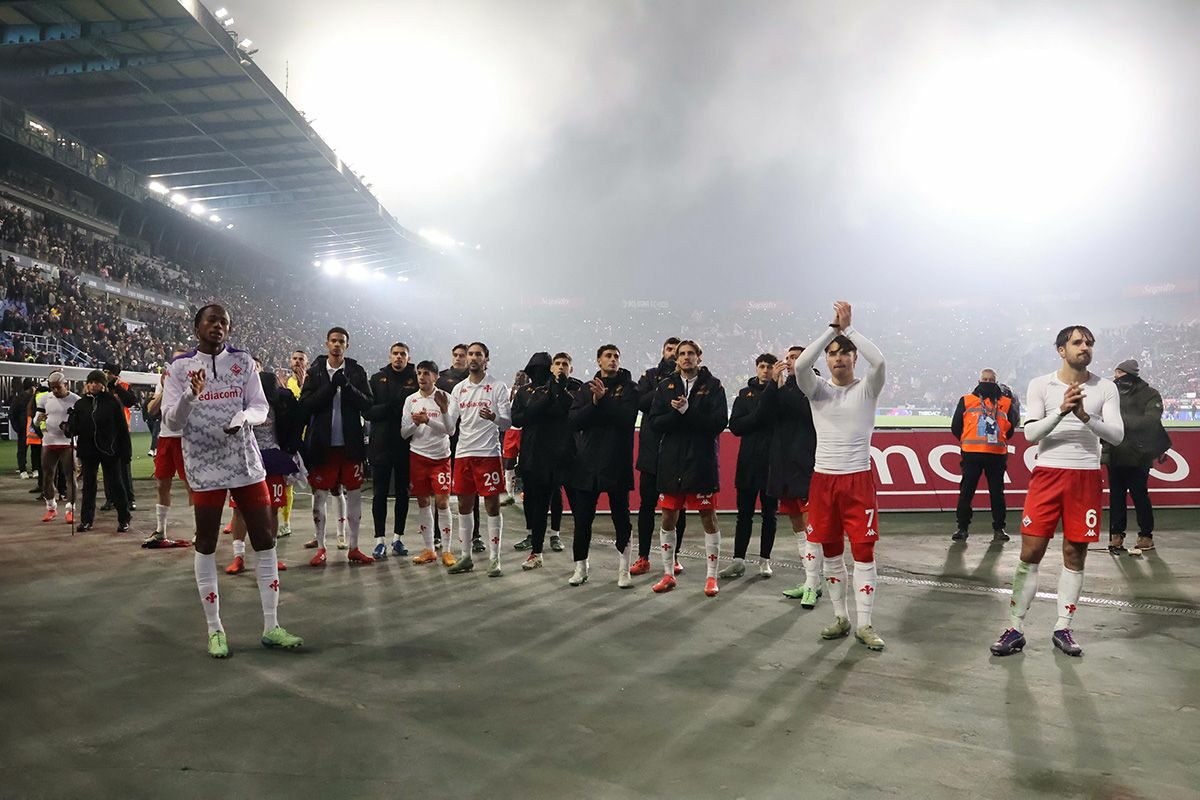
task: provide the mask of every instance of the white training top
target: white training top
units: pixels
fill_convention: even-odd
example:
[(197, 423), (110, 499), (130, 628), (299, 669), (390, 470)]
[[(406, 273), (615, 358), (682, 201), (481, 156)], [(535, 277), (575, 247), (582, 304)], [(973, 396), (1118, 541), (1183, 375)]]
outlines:
[(857, 378), (847, 386), (838, 386), (814, 373), (812, 369), (827, 347), (840, 331), (830, 327), (795, 360), (794, 369), (797, 384), (808, 398), (811, 406), (817, 439), (814, 471), (825, 474), (849, 474), (871, 470), (870, 445), (879, 397), (886, 379), (884, 358), (878, 347), (851, 326), (841, 331), (858, 348), (859, 356), (869, 364), (865, 378)]
[[(479, 383), (472, 383), (470, 375), (452, 389), (459, 416), (459, 436), (456, 452), (456, 457), (484, 457), (501, 455), (501, 445), (500, 432), (510, 428), (512, 420), (509, 386), (504, 382), (498, 381), (488, 373)], [(482, 408), (488, 408), (497, 415), (495, 420), (487, 420), (479, 415)]]
[[(341, 447), (345, 445), (342, 417), (341, 388), (335, 388), (331, 411), (331, 424), (330, 447)], [(336, 372), (345, 368), (345, 361), (342, 365), (336, 368), (327, 365), (327, 372), (331, 379)]]
[[(411, 452), (433, 460), (442, 460), (450, 457), (450, 436), (458, 419), (458, 408), (454, 395), (448, 394), (448, 411), (443, 415), (433, 396), (423, 396), (419, 391), (408, 398), (402, 419), (401, 435), (410, 441)], [(428, 423), (420, 424), (413, 421), (413, 414), (424, 410), (429, 417)]]
[(69, 411), (80, 398), (75, 393), (69, 392), (62, 398), (55, 397), (52, 392), (46, 394), (38, 404), (37, 413), (46, 415), (45, 423), (45, 429), (42, 435), (42, 446), (63, 447), (71, 445), (71, 439), (62, 432), (60, 425), (68, 420)]
[[(182, 434), (182, 432), (169, 426), (164, 415), (160, 425), (159, 438), (179, 438)], [(155, 388), (154, 397), (161, 398), (163, 394), (163, 384), (159, 383)], [(161, 415), (162, 407), (160, 398), (160, 404), (159, 409)], [(169, 378), (169, 369), (166, 371)]]
[[(165, 424), (182, 430), (182, 448), (189, 486), (196, 491), (237, 488), (265, 480), (266, 474), (251, 426), (261, 424), (266, 420), (269, 408), (250, 353), (226, 346), (218, 354), (210, 355), (194, 350), (172, 359), (164, 390), (163, 419)], [(198, 397), (192, 394), (189, 377), (201, 369), (205, 369), (206, 385)], [(232, 435), (224, 433), (227, 428), (238, 428)]]
[(1124, 426), (1120, 411), (1119, 391), (1113, 381), (1092, 374), (1084, 385), (1083, 409), (1090, 417), (1085, 425), (1073, 412), (1062, 416), (1059, 410), (1068, 387), (1055, 373), (1034, 378), (1029, 384), (1022, 410), (1025, 417), (1024, 432), (1026, 440), (1038, 445), (1036, 465), (1061, 469), (1096, 470), (1100, 468), (1101, 438), (1116, 446), (1124, 439)]

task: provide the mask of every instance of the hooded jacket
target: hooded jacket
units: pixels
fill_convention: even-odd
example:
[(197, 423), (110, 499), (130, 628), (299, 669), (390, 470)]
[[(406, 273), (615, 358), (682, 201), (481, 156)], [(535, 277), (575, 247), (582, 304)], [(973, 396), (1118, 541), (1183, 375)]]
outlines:
[(650, 423), (660, 435), (656, 468), (657, 483), (660, 493), (680, 494), (684, 493), (707, 494), (719, 491), (719, 434), (725, 429), (728, 418), (728, 408), (724, 388), (706, 367), (701, 366), (688, 398), (689, 404), (685, 413), (679, 413), (671, 404), (672, 400), (683, 395), (685, 383), (682, 374), (677, 374), (660, 382), (655, 392), (650, 411)]
[(570, 480), (572, 488), (595, 492), (627, 492), (633, 489), (633, 452), (634, 432), (641, 396), (629, 370), (619, 369), (614, 376), (606, 378), (597, 375), (607, 388), (606, 394), (595, 403), (590, 389), (583, 385), (575, 396), (569, 413), (571, 427), (576, 431), (575, 442), (577, 451)]
[(79, 458), (85, 460), (127, 459), (131, 457), (131, 444), (123, 404), (109, 392), (105, 391), (95, 394), (84, 394), (71, 410), (68, 419), (68, 433), (77, 437), (76, 448)]
[(639, 402), (639, 410), (642, 416), (638, 440), (638, 454), (636, 466), (638, 470), (645, 473), (654, 474), (657, 467), (659, 441), (662, 434), (654, 430), (649, 420), (652, 403), (659, 383), (676, 372), (676, 360), (663, 358), (657, 366), (647, 369), (638, 380), (637, 387)]
[(1163, 405), (1160, 393), (1138, 376), (1128, 374), (1114, 381), (1118, 390), (1125, 433), (1122, 443), (1115, 447), (1102, 439), (1102, 462), (1114, 466), (1132, 466), (1146, 468), (1171, 447), (1171, 440), (1162, 423)]
[[(310, 469), (324, 464), (331, 446), (332, 404), (337, 393), (327, 369), (327, 356), (319, 356), (309, 368), (299, 399), (301, 411), (309, 419), (303, 437), (303, 452), (306, 465)], [(344, 358), (343, 367), (347, 381), (341, 392), (341, 417), (346, 459), (351, 462), (363, 462), (366, 455), (363, 437), (362, 415), (368, 413), (372, 405), (371, 389), (365, 371), (354, 359)]]
[(533, 355), (524, 370), (530, 381), (517, 390), (512, 406), (512, 426), (522, 430), (520, 454), (516, 470), (524, 480), (557, 487), (567, 480), (574, 451), (574, 444), (568, 418), (574, 394), (582, 384), (577, 380), (564, 376), (555, 379), (550, 372), (551, 358), (548, 352), (538, 352)]
[(449, 393), (456, 385), (467, 378), (469, 371), (465, 368), (459, 370), (452, 368), (447, 368), (440, 372), (435, 383), (436, 388)]
[(403, 370), (397, 371), (388, 363), (369, 379), (373, 403), (364, 416), (371, 421), (367, 456), (372, 465), (392, 464), (400, 470), (402, 475), (407, 475), (409, 462), (410, 442), (400, 434), (406, 399), (418, 390), (415, 366), (410, 362)]
[(729, 421), (729, 430), (740, 439), (736, 467), (735, 488), (759, 491), (766, 490), (771, 440), (774, 426), (774, 418), (770, 416), (762, 401), (766, 386), (755, 377), (749, 380), (747, 386), (741, 389), (735, 399)]
[[(971, 394), (997, 404), (1005, 394), (1004, 389), (1000, 384), (991, 382), (979, 382)], [(964, 418), (966, 409), (965, 396), (959, 399), (952, 419), (951, 430), (956, 439), (961, 441), (964, 427)], [(1019, 406), (1014, 399), (1011, 403), (1007, 416), (1009, 424), (1009, 435), (1020, 427)], [(986, 454), (964, 452), (964, 456), (973, 455), (971, 456), (990, 455)]]
[(769, 446), (769, 461), (766, 491), (769, 496), (777, 498), (807, 499), (815, 465), (816, 433), (809, 400), (797, 384), (794, 376), (789, 376), (781, 388), (775, 381), (769, 381), (762, 394), (762, 413), (773, 420), (774, 425)]

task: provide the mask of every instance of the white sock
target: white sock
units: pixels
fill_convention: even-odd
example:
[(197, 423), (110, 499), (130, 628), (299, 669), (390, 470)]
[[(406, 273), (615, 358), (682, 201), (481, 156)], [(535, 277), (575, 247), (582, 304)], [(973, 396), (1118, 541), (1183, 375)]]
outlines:
[(796, 534), (801, 539), (798, 543), (803, 560), (805, 571), (805, 588), (820, 589), (820, 578), (824, 562), (823, 548), (820, 544), (806, 541), (806, 533)]
[(676, 543), (676, 535), (675, 531), (669, 531), (660, 529), (660, 547), (665, 575), (670, 576), (674, 576), (675, 549)]
[(66, 512), (70, 513), (74, 511), (74, 504), (70, 502), (69, 502), (65, 504)]
[(824, 570), (831, 603), (836, 617), (848, 618), (847, 603), (845, 595), (845, 587), (847, 579), (847, 571), (844, 560), (844, 555), (840, 555), (825, 560)]
[(628, 574), (630, 567), (630, 547), (627, 543), (626, 549), (619, 551), (619, 575), (624, 575)]
[(718, 563), (720, 551), (721, 535), (719, 531), (712, 533), (705, 533), (705, 549), (707, 565), (707, 578), (716, 578), (718, 571)]
[(444, 552), (452, 552), (452, 524), (451, 519), (447, 510), (443, 510), (441, 515), (442, 521), (441, 534), (442, 548)]
[(338, 509), (337, 532), (339, 537), (346, 536), (346, 524), (348, 516), (347, 492), (343, 489), (342, 493), (336, 496), (336, 501)]
[(876, 563), (874, 561), (865, 563), (855, 562), (853, 576), (855, 591), (857, 618), (857, 624), (859, 628), (871, 625), (873, 602), (877, 586), (877, 572)]
[(233, 552), (235, 556), (245, 556), (246, 548), (245, 540), (233, 540)]
[(499, 515), (487, 517), (487, 527), (489, 539), (489, 555), (491, 560), (499, 560), (503, 529), (503, 517)]
[(155, 508), (157, 525), (156, 531), (165, 535), (167, 531), (168, 517), (170, 506), (168, 505), (156, 504)]
[(560, 537), (560, 532), (556, 530), (552, 530), (548, 532), (550, 536), (552, 538)]
[(194, 574), (199, 594), (210, 634), (222, 630), (222, 626), (219, 616), (219, 596), (217, 592), (217, 570), (215, 558), (215, 554), (203, 554), (196, 552), (194, 556)]
[(434, 548), (434, 509), (432, 505), (419, 508), (418, 515), (421, 535), (423, 540), (425, 549), (431, 552)]
[(319, 549), (325, 549), (326, 520), (327, 502), (330, 495), (328, 490), (315, 489), (313, 503), (313, 516), (315, 531), (315, 536)]
[[(393, 543), (401, 541), (402, 535), (399, 533), (394, 532), (392, 535), (392, 539)], [(385, 537), (376, 537), (381, 539)]]
[(343, 507), (349, 533), (349, 546), (352, 550), (358, 548), (360, 524), (361, 520), (361, 488), (343, 492), (344, 503)]
[(264, 633), (278, 626), (277, 611), (279, 591), (277, 550), (274, 546), (268, 550), (256, 551), (257, 560), (255, 568), (263, 614)]
[(506, 491), (511, 494), (515, 494), (516, 476), (515, 470), (506, 470), (505, 473), (506, 487)]
[(383, 545), (386, 546), (386, 536), (375, 536), (375, 541), (377, 546)]
[(57, 511), (57, 498), (51, 498), (46, 500), (45, 501), (46, 507), (48, 511)]
[(1012, 587), (1012, 598), (1010, 602), (1010, 627), (1023, 632), (1023, 622), (1037, 591), (1039, 565), (1019, 561), (1015, 571)]
[(1054, 630), (1070, 629), (1075, 611), (1079, 600), (1082, 587), (1084, 574), (1082, 570), (1074, 571), (1064, 566), (1059, 576), (1058, 589), (1058, 604), (1059, 614)]
[[(470, 557), (474, 517), (472, 513), (458, 514), (459, 536), (461, 548), (461, 553), (463, 557)], [(443, 544), (448, 547), (448, 543)]]

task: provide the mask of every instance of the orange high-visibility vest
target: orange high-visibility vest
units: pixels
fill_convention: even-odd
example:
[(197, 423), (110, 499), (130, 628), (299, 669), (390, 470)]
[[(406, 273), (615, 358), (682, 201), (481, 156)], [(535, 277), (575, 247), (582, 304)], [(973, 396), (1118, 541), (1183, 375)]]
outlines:
[(1011, 424), (1008, 418), (1008, 414), (1011, 408), (1011, 398), (1002, 396), (997, 404), (973, 394), (964, 395), (963, 426), (960, 445), (963, 452), (1006, 454), (1008, 438), (1011, 432)]

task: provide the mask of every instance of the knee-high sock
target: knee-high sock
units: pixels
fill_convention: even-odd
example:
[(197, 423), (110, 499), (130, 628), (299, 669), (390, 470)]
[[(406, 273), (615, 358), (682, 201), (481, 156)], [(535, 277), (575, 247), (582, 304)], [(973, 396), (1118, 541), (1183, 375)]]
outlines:
[(349, 548), (358, 549), (362, 505), (361, 496), (361, 489), (343, 491), (344, 503), (343, 507), (348, 529)]
[(1074, 571), (1064, 566), (1059, 576), (1058, 589), (1058, 618), (1054, 630), (1070, 629), (1075, 611), (1080, 597), (1084, 574), (1082, 570)]
[(337, 529), (338, 536), (344, 536), (346, 532), (347, 512), (347, 492), (343, 489), (342, 493), (336, 496), (336, 501), (338, 510)]
[(235, 556), (244, 556), (246, 551), (245, 540), (239, 540), (235, 539), (233, 542), (233, 552)]
[(505, 470), (506, 491), (511, 495), (516, 495), (516, 473), (515, 469)]
[(491, 560), (499, 560), (503, 529), (503, 517), (500, 515), (487, 517), (487, 528), (489, 540), (489, 556)]
[(419, 509), (418, 515), (421, 535), (423, 540), (425, 549), (431, 551), (434, 549), (434, 508), (432, 504)]
[(459, 536), (462, 556), (469, 557), (471, 552), (471, 547), (473, 535), (473, 526), (474, 518), (473, 513), (458, 514)]
[(165, 536), (167, 531), (168, 517), (170, 506), (168, 505), (156, 504), (155, 508), (157, 525), (156, 530)]
[(857, 624), (859, 628), (871, 625), (873, 602), (877, 586), (877, 572), (876, 563), (874, 561), (865, 563), (855, 562), (853, 579), (855, 591), (857, 618)]
[(675, 531), (660, 530), (660, 547), (665, 575), (674, 576), (675, 549), (677, 539)]
[(294, 502), (294, 489), (290, 484), (285, 486), (285, 503), (280, 513), (281, 519), (284, 524), (290, 524), (291, 515)]
[(706, 564), (707, 570), (706, 577), (711, 578), (717, 577), (718, 571), (718, 564), (721, 540), (721, 535), (719, 530), (713, 533), (705, 533), (705, 542)]
[(847, 573), (843, 554), (826, 560), (824, 566), (825, 577), (832, 607), (836, 617), (848, 618), (847, 604), (845, 592)]
[(315, 536), (319, 548), (324, 549), (325, 545), (327, 504), (330, 494), (328, 490), (314, 489), (313, 510), (313, 516), (315, 532)]
[(805, 570), (805, 588), (820, 589), (820, 577), (824, 562), (824, 558), (822, 545), (816, 543), (808, 542), (804, 533), (796, 534)]
[(1010, 602), (1010, 627), (1023, 632), (1023, 622), (1037, 591), (1037, 582), (1039, 565), (1019, 561), (1015, 571), (1012, 587), (1012, 598)]
[(219, 614), (219, 603), (217, 570), (215, 558), (215, 554), (203, 554), (196, 552), (194, 556), (194, 574), (199, 594), (210, 634), (222, 630)]
[(263, 615), (264, 633), (278, 626), (277, 613), (279, 590), (277, 550), (274, 546), (267, 550), (256, 551), (256, 561), (255, 570), (261, 601)]
[(444, 552), (452, 552), (453, 548), (452, 523), (452, 517), (449, 509), (438, 509), (438, 515), (440, 523), (440, 528), (442, 548)]
[(619, 551), (619, 575), (623, 575), (628, 573), (630, 568), (630, 561), (631, 547), (627, 542), (625, 549)]

